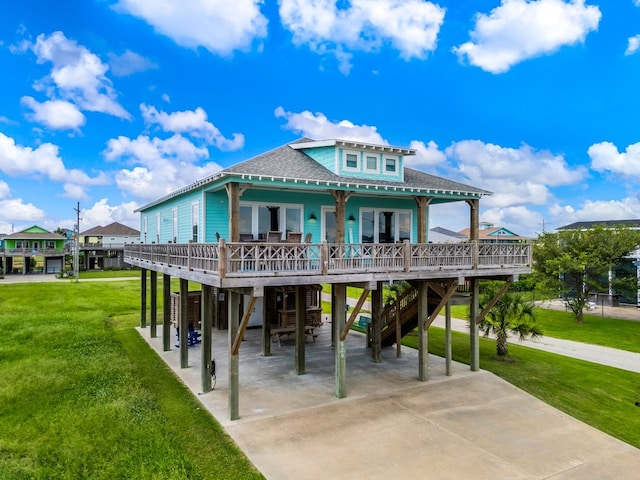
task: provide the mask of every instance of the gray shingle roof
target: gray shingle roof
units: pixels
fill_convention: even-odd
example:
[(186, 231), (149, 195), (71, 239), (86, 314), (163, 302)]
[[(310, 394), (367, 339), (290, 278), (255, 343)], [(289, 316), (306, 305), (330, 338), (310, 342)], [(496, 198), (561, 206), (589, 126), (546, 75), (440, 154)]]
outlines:
[[(404, 167), (404, 181), (391, 181), (345, 177), (337, 175), (323, 166), (300, 150), (292, 148), (287, 144), (227, 168), (172, 193), (138, 209), (143, 210), (166, 200), (204, 186), (209, 186), (222, 179), (230, 176), (241, 177), (245, 183), (250, 183), (249, 177), (271, 177), (280, 179), (327, 183), (332, 183), (332, 188), (355, 190), (359, 187), (400, 188), (427, 191), (475, 196), (489, 195), (491, 192), (406, 167)], [(293, 143), (311, 141), (303, 138)]]
[(122, 224), (118, 222), (114, 222), (106, 226), (97, 226), (83, 232), (79, 235), (92, 235), (103, 236), (107, 235), (120, 236), (139, 236), (140, 232), (135, 229)]

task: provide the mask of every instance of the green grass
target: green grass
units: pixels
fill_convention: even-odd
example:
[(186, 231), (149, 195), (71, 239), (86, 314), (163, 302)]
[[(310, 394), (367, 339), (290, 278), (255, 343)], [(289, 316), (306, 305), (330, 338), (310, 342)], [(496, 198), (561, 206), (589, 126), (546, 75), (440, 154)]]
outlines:
[(140, 270), (130, 269), (123, 270), (97, 270), (79, 271), (79, 279), (90, 279), (113, 278), (127, 278), (131, 277), (140, 278), (141, 275)]
[[(632, 352), (640, 353), (640, 322), (636, 321), (609, 318), (596, 315), (584, 314), (584, 325), (579, 325), (571, 312), (547, 309), (535, 308), (536, 325), (541, 327), (545, 336), (615, 348)], [(468, 318), (468, 307), (463, 305), (452, 306), (452, 317), (463, 319)]]
[[(495, 374), (552, 406), (572, 416), (636, 447), (640, 448), (640, 409), (634, 402), (640, 402), (640, 374), (591, 363), (517, 345), (509, 345), (511, 361), (507, 362), (495, 358), (495, 340), (480, 338), (480, 367)], [(452, 332), (452, 342), (453, 360), (469, 364), (469, 335), (458, 332)], [(429, 330), (429, 352), (444, 357), (444, 329), (432, 327)], [(417, 336), (406, 336), (403, 342), (406, 346), (417, 348)]]
[(0, 478), (90, 478), (94, 479), (135, 478), (183, 479), (262, 478), (230, 438), (148, 346), (133, 328), (138, 322), (139, 285), (135, 282), (100, 282), (70, 283), (4, 284), (0, 294), (0, 366)]

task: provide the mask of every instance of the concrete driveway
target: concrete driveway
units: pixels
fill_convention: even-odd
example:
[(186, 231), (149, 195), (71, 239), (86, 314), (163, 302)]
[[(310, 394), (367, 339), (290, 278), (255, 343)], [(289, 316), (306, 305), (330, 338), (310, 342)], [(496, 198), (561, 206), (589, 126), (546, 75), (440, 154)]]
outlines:
[(149, 339), (149, 329), (140, 330), (142, 335), (222, 425), (260, 471), (269, 479), (411, 479), (415, 478), (446, 479), (468, 478), (473, 479), (636, 479), (640, 470), (640, 450), (607, 435), (547, 405), (488, 372), (470, 372), (467, 365), (454, 363), (452, 377), (445, 377), (444, 359), (430, 355), (429, 382), (417, 382), (417, 352), (404, 347), (400, 359), (394, 357), (395, 349), (383, 349), (383, 363), (371, 363), (362, 335), (352, 332), (347, 339), (347, 399), (334, 398), (334, 354), (330, 342), (330, 325), (322, 325), (317, 343), (306, 343), (306, 375), (294, 374), (294, 341), (273, 345), (273, 356), (260, 356), (260, 329), (248, 330), (240, 351), (240, 420), (228, 421), (227, 402), (227, 332), (214, 331), (213, 355), (217, 363), (217, 383), (214, 391), (200, 395), (200, 344), (189, 349), (189, 368), (181, 369), (178, 349), (162, 353), (161, 338)]

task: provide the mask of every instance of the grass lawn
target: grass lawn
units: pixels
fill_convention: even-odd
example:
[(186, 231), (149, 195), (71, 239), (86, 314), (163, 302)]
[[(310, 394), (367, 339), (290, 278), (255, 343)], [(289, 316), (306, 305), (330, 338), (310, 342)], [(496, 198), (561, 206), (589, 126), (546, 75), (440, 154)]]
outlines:
[[(584, 314), (584, 325), (578, 325), (574, 315), (570, 312), (549, 309), (535, 308), (536, 325), (541, 327), (545, 336), (604, 346), (640, 353), (640, 322), (608, 318), (597, 315)], [(466, 319), (468, 315), (468, 307), (463, 305), (452, 306), (452, 316), (457, 318)]]
[(3, 285), (0, 294), (0, 405), (0, 478), (75, 478), (247, 479), (262, 478), (221, 427), (177, 379), (133, 328), (138, 322), (139, 283), (133, 282), (108, 282), (53, 283)]

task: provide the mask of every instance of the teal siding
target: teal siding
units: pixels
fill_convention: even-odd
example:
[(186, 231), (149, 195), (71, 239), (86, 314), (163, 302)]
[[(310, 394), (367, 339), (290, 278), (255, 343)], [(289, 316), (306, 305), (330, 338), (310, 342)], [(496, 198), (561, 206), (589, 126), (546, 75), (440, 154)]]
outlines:
[(336, 173), (335, 158), (335, 147), (331, 146), (327, 147), (321, 147), (303, 150), (304, 153), (329, 170)]
[[(203, 212), (201, 198), (201, 191), (195, 191), (170, 200), (165, 203), (151, 207), (143, 211), (141, 215), (140, 234), (142, 243), (149, 243), (156, 242), (157, 234), (156, 214), (160, 214), (160, 243), (167, 243), (173, 240), (173, 209), (177, 208), (178, 212), (178, 230), (177, 243), (186, 243), (192, 239), (191, 210), (191, 206), (193, 202), (197, 202), (199, 206), (200, 222), (199, 242), (201, 238), (203, 230), (203, 225), (202, 218)], [(146, 216), (148, 224), (145, 240), (144, 221)]]
[(222, 190), (206, 194), (206, 232), (204, 241), (208, 243), (216, 242), (216, 231), (223, 238), (228, 241), (229, 237), (228, 202), (226, 191)]

